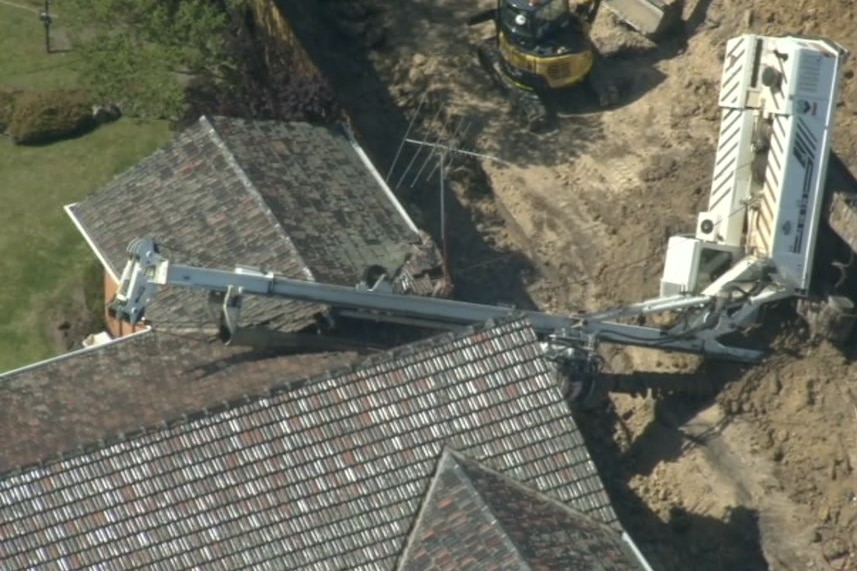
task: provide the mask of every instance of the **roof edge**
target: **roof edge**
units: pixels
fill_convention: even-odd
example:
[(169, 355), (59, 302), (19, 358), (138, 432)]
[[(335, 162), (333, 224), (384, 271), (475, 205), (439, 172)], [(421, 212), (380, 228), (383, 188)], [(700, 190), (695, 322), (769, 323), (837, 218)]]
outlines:
[[(536, 488), (500, 472), (481, 462), (468, 458), (465, 454), (451, 449), (448, 453), (457, 461), (462, 459), (474, 462), (482, 469), (502, 479), (512, 486), (520, 489), (551, 505), (572, 515), (584, 517), (597, 526), (617, 534), (620, 540), (627, 545), (637, 560), (645, 571), (653, 571), (652, 567), (645, 558), (629, 534), (619, 522), (617, 522), (621, 529), (617, 530), (612, 526), (555, 498)], [(482, 499), (489, 512), (494, 516), (491, 505), (484, 497), (479, 489), (474, 486), (474, 490)], [(515, 551), (520, 555), (520, 550), (518, 546), (513, 540), (508, 539), (514, 546)]]
[(105, 271), (107, 271), (115, 282), (119, 283), (119, 277), (116, 272), (103, 253), (98, 247), (86, 230), (82, 222), (77, 217), (73, 211), (73, 208), (77, 207), (79, 203), (75, 202), (70, 204), (64, 205), (63, 209), (69, 217), (92, 251), (101, 263)]
[(646, 571), (653, 571), (653, 569), (635, 543), (627, 531), (622, 531), (622, 539), (630, 548), (633, 553), (644, 569)]
[[(97, 441), (80, 445), (76, 448), (47, 456), (38, 461), (15, 467), (5, 471), (0, 471), (0, 480), (10, 475), (45, 466), (145, 434), (178, 425), (182, 425), (267, 398), (272, 398), (290, 390), (298, 389), (311, 382), (318, 382), (328, 379), (340, 377), (353, 372), (379, 365), (383, 362), (417, 353), (430, 340), (421, 340), (346, 364), (334, 367), (326, 371), (313, 375), (307, 375), (271, 385), (267, 388), (251, 394), (247, 393), (227, 401), (222, 401), (203, 408), (189, 411), (131, 431), (109, 434)], [(436, 340), (441, 337), (447, 342), (466, 337), (508, 322), (524, 322), (531, 328), (529, 320), (518, 316), (486, 321), (482, 324), (469, 326), (453, 332), (441, 333), (431, 338)], [(157, 330), (150, 326), (145, 330), (115, 339), (110, 342), (66, 354), (13, 371), (16, 372), (39, 366), (87, 351), (93, 351), (129, 339), (135, 338), (145, 333), (157, 334)], [(1, 382), (10, 373), (2, 373), (0, 377)]]
[(206, 128), (210, 138), (215, 145), (221, 152), (227, 163), (238, 177), (244, 187), (262, 209), (265, 215), (277, 229), (283, 240), (291, 249), (297, 257), (302, 271), (305, 275), (305, 280), (313, 282), (317, 281), (312, 271), (286, 231), (271, 210), (264, 198), (246, 172), (242, 167), (224, 139), (220, 135), (214, 122), (206, 115), (202, 115), (199, 120), (199, 124)]
[[(610, 531), (619, 539), (625, 540), (623, 536), (628, 534), (617, 520), (618, 529), (594, 516), (569, 505), (534, 486), (518, 480), (511, 474), (505, 474), (483, 463), (473, 459), (459, 452), (451, 451), (456, 460), (463, 460), (476, 463), (481, 469), (501, 479), (512, 487), (519, 489), (540, 500), (566, 513), (576, 517), (582, 516), (598, 527)], [(473, 487), (490, 511), (494, 515), (490, 504), (478, 488)], [(516, 543), (515, 550), (520, 552)]]
[(398, 198), (386, 182), (356, 138), (353, 132), (345, 124), (341, 124), (340, 126), (351, 146), (375, 180), (382, 189), (390, 202), (405, 221), (409, 228), (419, 237), (420, 235), (420, 230), (413, 221)]
[(99, 350), (116, 344), (135, 339), (141, 335), (154, 331), (150, 326), (142, 330), (119, 337), (114, 338), (107, 342), (71, 351), (40, 361), (14, 369), (0, 373), (0, 382), (8, 381), (8, 377), (15, 375), (60, 361), (78, 356), (85, 353)]

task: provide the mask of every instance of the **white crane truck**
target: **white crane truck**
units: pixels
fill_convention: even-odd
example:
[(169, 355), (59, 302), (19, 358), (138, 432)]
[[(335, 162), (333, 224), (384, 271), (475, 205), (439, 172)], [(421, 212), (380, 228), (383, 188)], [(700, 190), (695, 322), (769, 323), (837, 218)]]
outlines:
[[(659, 298), (603, 312), (563, 316), (531, 311), (525, 312), (552, 355), (577, 389), (598, 382), (600, 342), (640, 346), (747, 362), (762, 360), (766, 352), (724, 343), (723, 338), (756, 324), (760, 308), (777, 301), (821, 296), (826, 289), (813, 286), (814, 263), (825, 254), (817, 251), (827, 169), (840, 81), (849, 51), (832, 41), (817, 38), (744, 35), (727, 41), (719, 101), (723, 113), (708, 210), (700, 214), (695, 234), (670, 238)], [(222, 270), (176, 264), (161, 256), (153, 238), (136, 239), (128, 248), (129, 258), (110, 309), (113, 314), (133, 324), (144, 320), (145, 308), (162, 285), (179, 285), (205, 289), (219, 296), (223, 341), (230, 342), (239, 330), (240, 299), (245, 295), (275, 296), (329, 306), (334, 319), (340, 316), (442, 329), (489, 321), (517, 311), (512, 308), (393, 293), (386, 278), (349, 287), (290, 279), (250, 267)], [(665, 311), (677, 317), (669, 328), (626, 323), (630, 319)]]

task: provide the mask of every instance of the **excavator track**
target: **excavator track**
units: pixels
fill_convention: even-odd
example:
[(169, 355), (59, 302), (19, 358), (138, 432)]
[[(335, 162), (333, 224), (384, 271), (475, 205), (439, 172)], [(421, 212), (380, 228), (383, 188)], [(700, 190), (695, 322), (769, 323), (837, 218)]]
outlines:
[(611, 107), (619, 103), (620, 98), (620, 94), (617, 82), (613, 79), (607, 71), (604, 58), (593, 45), (594, 63), (585, 81), (597, 99), (599, 106), (603, 108)]
[(499, 50), (496, 43), (496, 37), (483, 41), (477, 48), (477, 52), (479, 63), (490, 76), (493, 82), (510, 101), (512, 109), (518, 120), (532, 132), (537, 133), (542, 133), (548, 130), (553, 123), (552, 114), (541, 97), (536, 92), (523, 89), (513, 84), (506, 76), (503, 70)]
[(518, 118), (531, 132), (538, 133), (543, 133), (547, 131), (551, 123), (551, 115), (541, 98), (534, 92), (525, 91), (520, 89), (516, 89), (510, 92), (513, 110)]

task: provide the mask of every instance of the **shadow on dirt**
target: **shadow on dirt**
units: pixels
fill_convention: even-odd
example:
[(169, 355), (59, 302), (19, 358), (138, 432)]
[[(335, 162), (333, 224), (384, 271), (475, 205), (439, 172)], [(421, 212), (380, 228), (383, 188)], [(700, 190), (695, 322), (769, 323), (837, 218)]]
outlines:
[[(376, 161), (390, 161), (396, 152), (392, 149), (407, 129), (407, 121), (396, 108), (404, 100), (415, 101), (426, 92), (443, 92), (451, 82), (457, 84), (456, 93), (447, 103), (458, 115), (466, 117), (469, 127), (469, 139), (476, 142), (477, 150), (515, 164), (551, 166), (573, 160), (604, 138), (601, 111), (590, 91), (581, 86), (552, 95), (549, 103), (557, 107), (561, 116), (557, 130), (547, 135), (537, 135), (524, 128), (511, 110), (511, 105), (479, 64), (475, 48), (481, 39), (491, 34), (491, 24), (469, 28), (465, 21), (479, 9), (475, 6), (428, 2), (393, 2), (389, 0), (327, 0), (306, 6), (301, 3), (278, 0), (277, 4), (289, 17), (310, 54), (333, 83), (371, 147), (381, 139), (388, 148), (385, 152), (373, 149)], [(683, 52), (688, 38), (704, 18), (710, 0), (699, 0), (676, 31), (656, 44), (643, 40), (633, 32), (627, 32), (630, 39), (618, 47), (606, 50), (602, 66), (622, 93), (619, 106), (632, 104), (666, 79), (655, 65)], [(368, 113), (369, 108), (386, 113), (385, 120), (367, 126), (361, 116)], [(386, 51), (382, 78), (370, 58), (371, 50)], [(389, 93), (386, 81), (395, 77), (397, 94)]]
[[(575, 118), (562, 127), (574, 141), (574, 145), (559, 144), (554, 135), (538, 135), (530, 132), (520, 124), (511, 107), (511, 103), (493, 83), (489, 75), (479, 65), (476, 50), (481, 38), (490, 34), (490, 25), (468, 28), (466, 20), (480, 9), (472, 4), (459, 4), (418, 1), (405, 3), (388, 0), (362, 0), (383, 14), (377, 19), (382, 23), (390, 39), (381, 48), (387, 52), (383, 79), (378, 78), (375, 68), (370, 71), (381, 84), (394, 77), (397, 91), (395, 98), (385, 95), (390, 103), (411, 97), (415, 101), (423, 92), (445, 92), (450, 84), (454, 84), (455, 96), (450, 98), (449, 105), (458, 114), (468, 119), (470, 140), (475, 141), (478, 152), (494, 155), (510, 163), (544, 165), (551, 165), (567, 161), (583, 153), (603, 137), (600, 115)], [(327, 0), (328, 10), (336, 4), (336, 0)]]
[[(655, 402), (654, 419), (634, 441), (623, 456), (628, 465), (633, 467), (633, 473), (641, 475), (650, 475), (656, 466), (661, 463), (674, 461), (691, 448), (698, 446), (704, 446), (709, 439), (716, 436), (729, 422), (729, 417), (725, 417), (721, 422), (700, 433), (684, 429), (684, 426), (702, 411), (715, 403), (715, 397), (689, 397), (685, 395), (670, 395)], [(694, 380), (688, 377), (689, 383)]]
[(676, 409), (682, 410), (689, 419), (711, 399), (688, 399), (684, 397), (669, 397), (662, 402), (664, 422), (656, 422), (635, 441), (631, 450), (622, 451), (612, 434), (623, 422), (613, 408), (579, 410), (575, 416), (620, 520), (653, 568), (662, 571), (682, 571), (689, 568), (698, 571), (721, 571), (725, 569), (740, 569), (750, 571), (767, 571), (769, 567), (762, 552), (758, 515), (755, 511), (744, 507), (734, 507), (725, 518), (715, 518), (693, 513), (683, 506), (663, 501), (662, 513), (654, 513), (629, 485), (630, 479), (641, 472), (641, 463), (648, 459), (648, 471), (655, 463), (665, 460), (664, 455), (652, 456), (647, 452), (652, 449), (667, 450), (667, 456), (676, 455), (688, 445), (694, 445), (672, 424), (680, 421)]
[[(727, 386), (744, 378), (753, 365), (718, 361), (705, 361), (695, 370), (687, 373), (621, 372), (603, 374), (599, 379), (605, 386), (599, 389), (633, 395), (651, 394), (656, 397), (653, 418), (642, 431), (633, 436), (610, 400), (594, 398), (601, 406), (576, 407), (575, 417), (623, 524), (655, 567), (667, 571), (689, 569), (712, 571), (732, 568), (753, 571), (767, 571), (769, 567), (762, 550), (757, 512), (745, 507), (735, 507), (722, 519), (692, 513), (692, 508), (671, 502), (668, 488), (662, 487), (661, 506), (649, 508), (641, 501), (629, 484), (635, 477), (652, 478), (658, 465), (675, 461), (690, 449), (716, 447), (715, 440), (728, 425), (736, 412), (740, 412), (747, 384), (743, 382), (732, 390), (724, 390)], [(806, 346), (806, 331), (790, 304), (783, 303), (766, 311), (761, 324), (742, 338), (722, 341), (752, 348), (775, 348), (778, 354), (798, 352)], [(716, 416), (709, 422), (697, 416), (716, 403), (720, 403), (724, 414)], [(654, 486), (668, 486), (666, 482), (652, 482)], [(649, 490), (654, 495), (658, 488)]]
[[(410, 118), (398, 106), (370, 60), (370, 50), (383, 48), (383, 39), (374, 38), (369, 30), (365, 13), (354, 16), (365, 25), (354, 30), (342, 29), (331, 25), (328, 11), (342, 9), (345, 3), (329, 0), (323, 3), (308, 3), (280, 0), (275, 2), (289, 21), (310, 56), (338, 93), (358, 138), (383, 176), (390, 172), (393, 164), (407, 164), (418, 148), (412, 145), (399, 146), (409, 129)], [(505, 249), (482, 235), (482, 230), (497, 223), (498, 212), (490, 206), (492, 199), (488, 190), (472, 200), (478, 208), (468, 208), (451, 190), (444, 195), (449, 261), (458, 299), (512, 305), (522, 308), (535, 308), (526, 290), (526, 281), (537, 272), (525, 253)], [(421, 180), (415, 185), (400, 185), (397, 190), (404, 203), (416, 207), (415, 222), (432, 236), (438, 244), (442, 244), (440, 201), (438, 186)], [(414, 138), (428, 137), (417, 126), (409, 131)], [(474, 163), (469, 166), (480, 171), (478, 164)], [(480, 272), (467, 271), (479, 266)]]
[[(618, 88), (620, 99), (616, 106), (610, 109), (620, 108), (634, 103), (661, 84), (667, 78), (656, 66), (661, 62), (670, 60), (685, 52), (691, 37), (706, 20), (707, 11), (713, 0), (699, 0), (678, 24), (656, 41), (644, 41), (629, 27), (613, 16), (614, 26), (621, 28), (629, 41), (620, 41), (618, 46), (598, 46), (603, 53), (599, 62), (610, 81)], [(554, 102), (562, 116), (572, 118), (579, 115), (595, 113), (602, 111), (592, 93), (585, 90), (576, 90), (566, 93), (558, 93)]]

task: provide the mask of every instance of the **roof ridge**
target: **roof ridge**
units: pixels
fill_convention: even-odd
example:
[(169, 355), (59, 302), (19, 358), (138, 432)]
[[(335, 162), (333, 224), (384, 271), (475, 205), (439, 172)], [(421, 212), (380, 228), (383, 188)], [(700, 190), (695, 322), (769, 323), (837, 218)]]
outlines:
[[(206, 418), (269, 398), (274, 398), (292, 390), (299, 389), (309, 384), (320, 384), (324, 381), (344, 377), (348, 375), (373, 368), (388, 362), (417, 354), (433, 344), (450, 343), (508, 323), (530, 323), (526, 317), (514, 316), (466, 327), (460, 330), (440, 334), (399, 347), (344, 365), (332, 368), (318, 374), (296, 378), (292, 380), (273, 384), (263, 391), (255, 393), (245, 393), (235, 398), (217, 402), (205, 407), (165, 418), (159, 422), (139, 427), (135, 429), (107, 435), (97, 440), (83, 443), (72, 449), (50, 455), (40, 460), (17, 466), (5, 471), (0, 471), (0, 480), (13, 475), (36, 468), (42, 468), (52, 464), (91, 452), (147, 434), (182, 425)], [(150, 327), (143, 332), (127, 336), (128, 339), (150, 330), (155, 335), (161, 334), (170, 335)], [(111, 346), (106, 344), (96, 348)]]
[(421, 232), (402, 203), (374, 164), (366, 151), (359, 142), (355, 134), (345, 122), (338, 122), (335, 129), (330, 130), (336, 130), (343, 134), (347, 142), (358, 156), (371, 175), (376, 181), (384, 194), (412, 232), (419, 238)]
[(227, 163), (235, 173), (245, 188), (261, 208), (264, 214), (273, 224), (287, 246), (293, 253), (308, 281), (316, 281), (316, 278), (285, 229), (273, 213), (270, 207), (253, 182), (241, 166), (237, 159), (219, 133), (215, 124), (207, 115), (202, 115), (199, 120), (200, 124), (206, 128), (206, 132), (214, 144), (220, 151)]
[[(514, 541), (506, 530), (501, 521), (494, 512), (491, 505), (482, 494), (462, 465), (462, 460), (468, 460), (473, 462), (482, 467), (484, 465), (474, 460), (472, 460), (462, 453), (451, 448), (443, 450), (443, 454), (448, 455), (454, 463), (453, 469), (458, 472), (465, 485), (480, 499), (483, 506), (485, 506), (486, 510), (480, 510), (480, 516), (486, 518), (492, 523), (492, 527), (500, 527), (498, 534), (503, 542), (508, 547), (516, 554), (519, 562), (528, 569), (532, 569), (528, 561), (525, 557), (516, 541)], [(502, 479), (503, 475), (484, 466), (486, 470), (499, 475)]]
[[(555, 508), (562, 510), (567, 514), (576, 517), (583, 517), (589, 522), (613, 533), (621, 537), (621, 533), (624, 529), (618, 530), (595, 517), (582, 511), (572, 507), (536, 488), (519, 481), (492, 468), (481, 462), (470, 458), (458, 451), (453, 450), (449, 453), (454, 455), (459, 465), (469, 462), (474, 464), (480, 469), (500, 479), (505, 483), (542, 501)], [(487, 500), (478, 487), (473, 486), (490, 512), (494, 513), (491, 503)], [(467, 480), (472, 483), (468, 474)], [(461, 468), (466, 471), (466, 466)]]
[(444, 466), (450, 457), (447, 453), (449, 447), (445, 445), (442, 449), (435, 463), (434, 469), (430, 476), (429, 484), (422, 496), (419, 507), (409, 527), (406, 539), (405, 544), (398, 555), (393, 571), (400, 571), (404, 562), (407, 561), (414, 543), (414, 539), (413, 535), (419, 528), (422, 522), (430, 500), (439, 481), (438, 477), (444, 468)]

